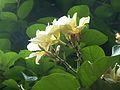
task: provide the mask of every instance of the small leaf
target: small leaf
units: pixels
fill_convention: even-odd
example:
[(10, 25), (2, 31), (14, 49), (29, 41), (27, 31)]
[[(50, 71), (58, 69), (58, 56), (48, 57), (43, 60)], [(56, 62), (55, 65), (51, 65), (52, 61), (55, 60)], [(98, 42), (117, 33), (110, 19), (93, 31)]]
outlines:
[(0, 15), (0, 19), (3, 20), (4, 20), (17, 21), (17, 17), (14, 13), (10, 12), (1, 12)]
[(119, 56), (113, 57), (109, 57), (105, 56), (107, 57), (103, 57), (97, 60), (93, 63), (92, 63), (89, 61), (84, 62), (79, 68), (78, 75), (79, 73), (79, 78), (81, 79), (83, 86), (87, 87), (87, 88), (91, 86), (96, 80), (100, 78), (103, 73), (111, 66), (113, 65), (120, 60), (120, 57)]
[(42, 24), (34, 24), (32, 25), (31, 26), (27, 28), (26, 32), (27, 34), (30, 38), (35, 37), (37, 29), (38, 30), (42, 31), (45, 30), (46, 25)]
[(18, 54), (14, 52), (9, 52), (5, 53), (3, 57), (2, 64), (4, 69), (8, 69), (10, 66), (14, 65), (15, 62), (18, 58)]
[(78, 82), (76, 78), (74, 76), (67, 74), (57, 73), (55, 73), (44, 77), (35, 84), (32, 88), (32, 90), (76, 90), (80, 87)]
[(87, 60), (88, 61), (93, 62), (99, 59), (100, 58), (104, 57), (105, 55), (105, 54), (102, 48), (96, 45), (92, 46), (89, 46), (82, 49), (81, 52), (82, 54), (81, 55), (83, 60)]
[(24, 67), (20, 66), (14, 66), (14, 67), (9, 69), (4, 72), (4, 76), (7, 78), (10, 78), (16, 80), (22, 80), (23, 78), (21, 71), (22, 72), (26, 69)]
[(68, 12), (68, 15), (73, 16), (73, 14), (77, 12), (79, 18), (84, 17), (89, 15), (89, 7), (86, 5), (77, 5), (79, 6), (74, 6), (71, 8), (70, 9)]
[(32, 9), (33, 5), (33, 0), (27, 0), (23, 2), (17, 11), (17, 14), (20, 19), (22, 19), (26, 18)]
[(7, 79), (9, 80), (6, 80), (2, 83), (5, 85), (9, 87), (10, 88), (19, 90), (17, 89), (19, 89), (18, 85), (16, 81), (12, 79)]
[(5, 4), (10, 3), (16, 3), (18, 1), (14, 0), (0, 0), (0, 11), (2, 11), (3, 7), (4, 9)]
[(101, 45), (105, 43), (108, 39), (107, 36), (100, 32), (94, 29), (89, 29), (91, 30), (82, 30), (81, 37), (80, 35), (81, 39), (81, 42), (85, 43), (87, 45)]

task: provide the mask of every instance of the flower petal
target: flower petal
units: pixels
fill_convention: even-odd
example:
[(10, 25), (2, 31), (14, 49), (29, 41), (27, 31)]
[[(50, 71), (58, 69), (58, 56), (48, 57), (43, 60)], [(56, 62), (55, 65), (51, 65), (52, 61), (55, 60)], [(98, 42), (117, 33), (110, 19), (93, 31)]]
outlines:
[(30, 51), (34, 51), (41, 50), (38, 45), (39, 44), (30, 43), (27, 45), (27, 49)]
[(84, 17), (80, 19), (79, 23), (79, 27), (83, 27), (85, 24), (89, 23), (90, 19), (89, 15), (88, 17)]
[(35, 59), (36, 64), (39, 64), (39, 60), (40, 60), (42, 56), (46, 54), (46, 52), (42, 51), (41, 52), (37, 52), (36, 54), (37, 56), (36, 57), (36, 61)]
[(31, 53), (28, 57), (24, 58), (27, 59), (32, 58), (36, 56), (36, 53)]

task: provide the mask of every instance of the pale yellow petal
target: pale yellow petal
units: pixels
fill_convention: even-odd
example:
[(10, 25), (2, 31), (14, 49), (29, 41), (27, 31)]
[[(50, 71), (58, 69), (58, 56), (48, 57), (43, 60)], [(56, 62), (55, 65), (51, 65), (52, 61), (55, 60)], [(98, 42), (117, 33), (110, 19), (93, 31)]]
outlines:
[(36, 64), (39, 64), (39, 60), (40, 60), (42, 56), (46, 54), (46, 52), (42, 51), (41, 52), (37, 52), (36, 55), (36, 61), (35, 59)]
[(80, 19), (79, 23), (79, 27), (83, 27), (85, 24), (89, 23), (90, 19), (89, 15), (88, 17), (84, 17)]
[(29, 59), (35, 57), (36, 56), (36, 52), (34, 53), (32, 53), (27, 57), (24, 59)]
[(34, 51), (41, 50), (38, 45), (39, 44), (30, 43), (27, 45), (27, 49), (30, 51)]

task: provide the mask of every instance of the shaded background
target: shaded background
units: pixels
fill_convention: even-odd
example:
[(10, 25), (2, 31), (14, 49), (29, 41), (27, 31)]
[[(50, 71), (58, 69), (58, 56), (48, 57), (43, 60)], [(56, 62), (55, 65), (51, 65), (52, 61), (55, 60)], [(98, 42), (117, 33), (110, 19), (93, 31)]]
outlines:
[[(1, 49), (4, 51), (8, 51), (10, 50), (18, 52), (22, 49), (26, 49), (26, 45), (28, 44), (28, 40), (30, 39), (26, 33), (27, 28), (33, 24), (47, 24), (47, 21), (53, 20), (54, 17), (57, 17), (55, 18), (65, 15), (67, 15), (68, 10), (72, 7), (76, 5), (87, 5), (89, 8), (91, 18), (90, 27), (98, 30), (102, 32), (108, 36), (109, 38), (109, 40), (105, 45), (101, 46), (105, 49), (106, 53), (106, 54), (110, 55), (111, 53), (111, 47), (115, 44), (114, 41), (115, 41), (114, 37), (115, 32), (119, 32), (120, 30), (120, 0), (33, 0), (33, 5), (28, 4), (28, 5), (26, 4), (24, 8), (20, 9), (24, 12), (27, 12), (24, 10), (28, 10), (26, 8), (29, 7), (28, 9), (30, 9), (29, 13), (23, 18), (21, 19), (19, 16), (18, 11), (21, 6), (28, 0), (0, 0), (0, 42), (1, 43), (0, 48)], [(4, 12), (9, 12), (15, 14), (17, 19), (14, 19), (14, 15), (6, 14), (1, 14)], [(50, 17), (48, 20), (44, 19), (42, 20), (40, 19), (45, 17)], [(84, 13), (84, 10), (81, 12), (79, 13)], [(51, 18), (52, 16), (52, 20)]]

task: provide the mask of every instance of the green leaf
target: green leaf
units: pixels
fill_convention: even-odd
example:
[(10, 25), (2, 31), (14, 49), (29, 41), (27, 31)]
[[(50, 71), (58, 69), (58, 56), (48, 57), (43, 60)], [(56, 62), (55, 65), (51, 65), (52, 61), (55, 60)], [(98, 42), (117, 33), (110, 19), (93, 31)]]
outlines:
[(12, 79), (7, 79), (9, 80), (5, 80), (2, 84), (3, 84), (9, 87), (10, 88), (19, 90), (17, 89), (19, 89), (18, 85), (16, 81)]
[[(44, 56), (44, 57), (41, 58), (40, 63), (39, 65), (36, 65), (35, 60), (35, 58), (26, 59), (25, 61), (26, 63), (26, 67), (27, 69), (32, 71), (36, 73), (36, 74), (41, 76), (48, 73), (48, 71), (52, 69), (55, 65), (53, 62), (50, 62), (50, 58)], [(24, 58), (29, 56), (31, 52), (27, 50), (21, 50), (19, 54), (19, 57), (24, 59)]]
[(88, 16), (90, 12), (89, 11), (89, 7), (86, 5), (77, 5), (79, 6), (74, 6), (71, 8), (70, 9), (68, 12), (68, 15), (73, 16), (73, 14), (77, 12), (79, 18), (86, 16)]
[(112, 31), (108, 24), (103, 20), (98, 18), (95, 18), (91, 20), (91, 25), (92, 23), (91, 27), (93, 27), (100, 31), (101, 32), (108, 36), (109, 39), (108, 40), (106, 50), (110, 52), (111, 52), (111, 49), (114, 44), (115, 46), (115, 37), (114, 39), (115, 35)]
[(41, 18), (37, 20), (38, 23), (42, 23), (47, 25), (47, 24), (52, 22), (55, 18), (56, 17), (43, 17), (45, 18)]
[(58, 68), (54, 68), (48, 72), (49, 74), (56, 73), (65, 73), (63, 74), (68, 73), (63, 70)]
[(7, 69), (11, 66), (14, 65), (15, 62), (18, 58), (18, 54), (14, 52), (8, 52), (4, 54), (2, 60), (3, 69)]
[(17, 17), (14, 13), (10, 12), (1, 12), (0, 15), (0, 19), (3, 20), (4, 20), (17, 21)]
[(0, 22), (0, 33), (3, 32), (9, 33), (9, 34), (17, 30), (18, 29), (17, 24), (17, 22), (15, 21), (3, 20), (1, 21)]
[(5, 70), (12, 66), (13, 64), (14, 66), (14, 62), (18, 59), (18, 54), (14, 52), (9, 52), (5, 53), (1, 52), (0, 55), (0, 68), (1, 70)]
[(23, 79), (22, 72), (26, 69), (24, 67), (20, 66), (15, 66), (9, 69), (4, 72), (4, 76), (7, 78), (10, 78), (16, 80), (22, 80)]
[(96, 45), (92, 46), (89, 46), (82, 49), (81, 52), (82, 54), (81, 55), (83, 60), (87, 60), (88, 61), (93, 62), (99, 59), (100, 58), (104, 57), (105, 55), (105, 54), (102, 48)]
[(23, 2), (17, 11), (17, 14), (20, 19), (22, 19), (26, 18), (32, 9), (33, 5), (33, 0), (27, 0)]
[(87, 87), (87, 88), (91, 86), (96, 80), (100, 78), (102, 74), (104, 74), (105, 71), (111, 66), (120, 60), (120, 56), (112, 57), (106, 57), (108, 56), (101, 58), (97, 60), (93, 63), (92, 63), (89, 61), (84, 62), (81, 66), (80, 68), (79, 66), (79, 71), (78, 72), (80, 80), (81, 79), (83, 86)]
[(106, 4), (106, 5), (103, 6), (103, 5), (96, 8), (95, 13), (98, 17), (107, 18), (112, 16), (113, 15), (113, 11), (110, 5)]
[(81, 42), (85, 43), (87, 45), (101, 45), (105, 43), (108, 39), (107, 36), (100, 32), (94, 29), (91, 29), (87, 30), (83, 30), (81, 34)]
[(76, 90), (80, 87), (78, 82), (74, 76), (66, 74), (55, 73), (44, 77), (40, 80), (33, 86), (32, 90)]
[(111, 4), (113, 8), (116, 12), (120, 12), (120, 0), (111, 0)]
[(10, 3), (16, 3), (18, 1), (14, 0), (0, 0), (0, 11), (2, 11), (3, 7), (4, 9), (5, 4)]
[(27, 28), (26, 32), (29, 37), (31, 38), (36, 36), (36, 31), (39, 30), (41, 31), (45, 30), (46, 26), (47, 25), (41, 24), (35, 24), (31, 25), (31, 26)]
[(11, 43), (9, 39), (0, 39), (0, 50), (1, 50), (5, 51), (10, 50), (11, 46)]

